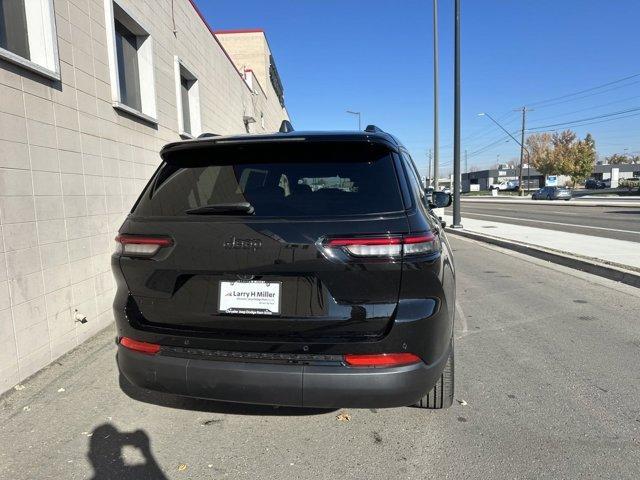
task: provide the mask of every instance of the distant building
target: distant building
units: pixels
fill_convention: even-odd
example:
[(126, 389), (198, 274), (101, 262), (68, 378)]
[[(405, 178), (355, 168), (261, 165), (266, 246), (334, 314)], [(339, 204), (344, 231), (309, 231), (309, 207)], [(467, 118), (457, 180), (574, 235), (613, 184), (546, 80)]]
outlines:
[(636, 178), (640, 177), (640, 164), (624, 164), (612, 165), (608, 164), (606, 165), (596, 165), (592, 177), (601, 180), (607, 180), (611, 179), (611, 173), (614, 168), (617, 168), (619, 173), (619, 179), (630, 178)]
[[(518, 180), (519, 176), (519, 169), (511, 168), (505, 168), (503, 169), (489, 169), (466, 173), (462, 173), (462, 192), (468, 192), (472, 190), (489, 190), (492, 185), (510, 181), (511, 180)], [(539, 188), (544, 186), (544, 176), (533, 167), (531, 169), (523, 168), (523, 185), (532, 189)]]
[[(468, 192), (472, 190), (489, 190), (491, 185), (509, 181), (510, 180), (518, 180), (519, 176), (519, 169), (511, 168), (505, 168), (503, 169), (490, 169), (467, 173), (463, 173), (461, 181), (462, 185), (462, 192)], [(622, 164), (618, 165), (595, 165), (591, 178), (606, 180), (611, 179), (611, 175), (612, 169), (617, 168), (619, 172), (619, 179), (640, 177), (640, 164)], [(528, 168), (525, 166), (522, 174), (524, 186), (533, 189), (539, 188), (545, 186), (545, 176), (532, 167)], [(563, 176), (560, 179), (560, 185), (564, 181), (570, 178)]]

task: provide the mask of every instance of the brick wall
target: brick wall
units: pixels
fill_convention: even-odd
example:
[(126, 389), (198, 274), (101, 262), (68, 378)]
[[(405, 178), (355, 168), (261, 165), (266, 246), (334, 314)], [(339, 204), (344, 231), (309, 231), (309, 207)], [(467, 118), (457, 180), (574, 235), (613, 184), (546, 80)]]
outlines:
[[(242, 117), (251, 101), (257, 106), (257, 122), (249, 126), (252, 132), (263, 131), (258, 114), (265, 113), (265, 131), (275, 131), (287, 116), (274, 95), (268, 95), (258, 88), (256, 98), (188, 0), (175, 0), (172, 16), (171, 0), (117, 0), (124, 7), (144, 23), (152, 37), (157, 111), (157, 126), (113, 108), (103, 0), (54, 0), (61, 80), (55, 81), (0, 59), (0, 392), (5, 391), (88, 338), (113, 321), (111, 306), (114, 288), (109, 261), (116, 229), (159, 162), (158, 151), (166, 142), (179, 140), (174, 69), (174, 54), (186, 63), (199, 82), (202, 130), (222, 134), (246, 132)], [(74, 321), (75, 309), (88, 317), (85, 325)]]

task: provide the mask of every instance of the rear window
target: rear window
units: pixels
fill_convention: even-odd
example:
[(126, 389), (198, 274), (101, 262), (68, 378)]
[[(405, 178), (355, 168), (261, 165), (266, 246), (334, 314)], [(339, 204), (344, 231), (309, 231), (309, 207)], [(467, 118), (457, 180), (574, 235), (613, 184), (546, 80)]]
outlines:
[(312, 143), (274, 142), (270, 144), (215, 145), (197, 149), (174, 152), (142, 196), (134, 209), (136, 216), (176, 216), (189, 215), (188, 211), (204, 207), (248, 202), (253, 208), (252, 216), (268, 217), (325, 216), (376, 214), (401, 211), (403, 207), (392, 155), (389, 151), (378, 146), (361, 143)]

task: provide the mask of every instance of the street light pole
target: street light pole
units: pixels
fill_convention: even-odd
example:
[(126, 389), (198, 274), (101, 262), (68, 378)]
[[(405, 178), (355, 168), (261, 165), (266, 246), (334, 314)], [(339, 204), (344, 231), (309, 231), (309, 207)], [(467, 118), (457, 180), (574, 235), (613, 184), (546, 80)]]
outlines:
[(438, 0), (433, 0), (433, 48), (434, 64), (433, 68), (434, 82), (434, 181), (433, 185), (435, 190), (438, 190), (439, 166), (439, 44), (438, 21)]
[(352, 114), (353, 115), (357, 115), (358, 119), (358, 130), (361, 130), (361, 112), (359, 112), (347, 110), (346, 113)]
[(452, 228), (462, 228), (461, 221), (460, 188), (461, 177), (460, 152), (460, 130), (461, 126), (460, 121), (460, 94), (461, 96), (460, 73), (460, 0), (455, 0), (455, 42), (454, 91), (454, 161), (453, 222)]

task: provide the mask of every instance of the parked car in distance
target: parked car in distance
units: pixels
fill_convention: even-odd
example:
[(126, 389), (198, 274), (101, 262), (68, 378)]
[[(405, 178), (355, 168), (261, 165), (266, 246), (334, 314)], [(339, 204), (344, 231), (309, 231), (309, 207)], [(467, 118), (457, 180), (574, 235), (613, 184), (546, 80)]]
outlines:
[(502, 191), (510, 189), (509, 188), (507, 182), (501, 182), (499, 183), (495, 183), (490, 185), (490, 190), (498, 190)]
[(591, 178), (586, 181), (585, 186), (586, 189), (601, 189), (610, 188), (611, 183), (611, 179), (605, 180)]
[(507, 182), (507, 190), (517, 190), (519, 187), (519, 181), (517, 180), (510, 180), (508, 181)]
[(136, 391), (131, 385), (170, 394), (242, 403), (330, 408), (376, 408), (412, 405), (432, 409), (451, 407), (454, 391), (453, 323), (455, 312), (455, 272), (451, 247), (433, 209), (451, 205), (451, 195), (434, 191), (428, 200), (416, 167), (405, 147), (393, 136), (371, 126), (360, 132), (300, 132), (203, 138), (167, 144), (161, 151), (162, 162), (120, 229), (111, 263), (117, 285), (114, 307), (117, 329), (117, 359), (123, 391)]
[(572, 197), (572, 192), (570, 189), (563, 187), (543, 187), (538, 190), (532, 194), (532, 200), (564, 200), (569, 201)]

